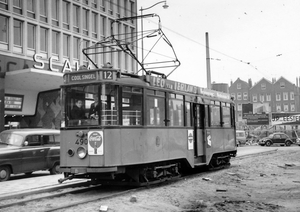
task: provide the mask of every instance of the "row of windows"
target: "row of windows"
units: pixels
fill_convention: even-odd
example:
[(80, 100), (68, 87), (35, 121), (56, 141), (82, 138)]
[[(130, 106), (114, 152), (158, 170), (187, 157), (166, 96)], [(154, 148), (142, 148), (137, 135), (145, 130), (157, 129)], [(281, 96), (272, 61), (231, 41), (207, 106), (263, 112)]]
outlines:
[[(146, 124), (148, 126), (170, 126), (174, 127), (193, 126), (196, 124), (197, 127), (231, 127), (234, 123), (232, 120), (233, 113), (230, 104), (212, 100), (210, 104), (202, 105), (198, 105), (194, 109), (192, 102), (187, 101), (185, 96), (172, 93), (167, 93), (154, 90), (147, 90), (146, 107), (146, 112), (143, 111), (143, 93), (141, 88), (131, 87), (127, 86), (121, 88), (121, 97), (119, 97), (119, 86), (109, 85), (91, 85), (68, 88), (67, 95), (67, 111), (68, 121), (67, 126), (75, 126), (79, 123), (82, 125), (114, 125), (133, 126)], [(75, 106), (78, 100), (82, 101), (84, 113), (82, 117), (78, 117), (78, 108)], [(89, 119), (92, 113), (100, 114), (98, 120)], [(99, 108), (95, 111), (96, 105), (92, 106), (92, 96)], [(197, 115), (196, 123), (194, 123), (193, 115)], [(79, 119), (85, 119), (82, 121), (79, 122)], [(74, 114), (71, 110), (75, 110)], [(145, 121), (143, 115), (145, 113)]]
[[(283, 111), (286, 112), (291, 112), (295, 111), (295, 103), (289, 103), (291, 104), (286, 103), (282, 104), (278, 103), (276, 103), (276, 111), (279, 112)], [(237, 111), (242, 111), (242, 104), (237, 104)], [(265, 108), (266, 111), (263, 110), (258, 112), (258, 113), (265, 112), (269, 112), (267, 108)], [(262, 107), (265, 107), (263, 104)]]
[[(122, 17), (135, 16), (135, 2), (127, 0), (81, 0), (83, 1), (75, 0), (71, 1), (65, 0), (15, 0), (11, 1), (7, 0), (0, 0), (0, 9), (8, 10), (12, 9), (13, 13), (26, 16), (34, 19), (38, 19), (42, 22), (46, 23), (50, 23), (55, 26), (62, 24), (67, 28), (71, 21), (71, 14), (73, 9), (73, 17), (74, 25), (77, 26), (79, 25), (79, 21), (78, 16), (82, 13), (83, 21), (83, 25), (88, 23), (88, 13), (92, 11), (99, 12), (107, 12), (108, 15), (112, 15), (118, 17), (118, 18)], [(81, 5), (85, 8), (81, 12), (79, 9)], [(63, 21), (61, 23), (60, 19), (60, 15), (62, 15)], [(46, 9), (51, 7), (51, 10)]]
[[(276, 101), (281, 101), (281, 98), (283, 101), (294, 100), (295, 100), (294, 93), (295, 92), (285, 92), (281, 93), (276, 93)], [(256, 95), (258, 94), (253, 94), (252, 97), (252, 101), (254, 102), (258, 102), (271, 101), (271, 94), (262, 94)], [(249, 93), (245, 92), (243, 94), (243, 98), (241, 93), (237, 93), (237, 98), (235, 98), (235, 93), (231, 93), (231, 97), (238, 100), (248, 100), (248, 94)], [(259, 96), (259, 100), (258, 98)]]
[[(266, 83), (261, 83), (261, 90), (266, 90)], [(241, 83), (237, 83), (237, 89), (240, 89), (238, 90), (242, 89), (242, 84)], [(280, 88), (285, 88), (285, 82), (280, 82)]]
[[(96, 43), (89, 40), (53, 29), (52, 30), (38, 25), (13, 18), (0, 15), (0, 30), (4, 33), (0, 33), (0, 49), (8, 50), (11, 49), (16, 53), (22, 53), (31, 56), (36, 53), (41, 53), (44, 59), (54, 56), (58, 57), (59, 62), (64, 60), (62, 59), (71, 59), (75, 61), (82, 61), (82, 64), (87, 65), (89, 61), (82, 55), (81, 50)], [(103, 54), (97, 58), (93, 54), (92, 59), (97, 62), (95, 63), (102, 64), (109, 61), (116, 65), (119, 68), (123, 67), (127, 70), (135, 68), (134, 63), (130, 57), (121, 52), (109, 55), (110, 59), (106, 54), (106, 59)], [(118, 24), (118, 30), (122, 31), (134, 33), (135, 29), (125, 25)], [(102, 25), (106, 25), (106, 21), (112, 21), (101, 15)], [(12, 20), (13, 36), (9, 36), (11, 19)], [(13, 48), (9, 47), (10, 42)], [(9, 41), (10, 37), (14, 40)]]

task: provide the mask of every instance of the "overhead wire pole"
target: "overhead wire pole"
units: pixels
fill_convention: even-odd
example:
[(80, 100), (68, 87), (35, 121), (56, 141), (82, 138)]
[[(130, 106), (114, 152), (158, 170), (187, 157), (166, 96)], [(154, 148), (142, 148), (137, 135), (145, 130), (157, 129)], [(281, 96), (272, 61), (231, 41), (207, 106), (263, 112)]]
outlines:
[(205, 33), (206, 37), (206, 57), (207, 73), (207, 88), (210, 89), (211, 89), (211, 77), (210, 62), (209, 46), (209, 43), (208, 32)]
[(144, 64), (144, 51), (143, 36), (143, 11), (146, 10), (147, 10), (161, 3), (166, 3), (163, 6), (164, 9), (166, 9), (170, 6), (168, 6), (166, 1), (162, 1), (158, 2), (149, 7), (145, 8), (140, 7), (142, 8), (138, 11), (141, 11), (141, 18), (142, 16), (141, 21), (141, 56), (142, 54), (141, 64)]

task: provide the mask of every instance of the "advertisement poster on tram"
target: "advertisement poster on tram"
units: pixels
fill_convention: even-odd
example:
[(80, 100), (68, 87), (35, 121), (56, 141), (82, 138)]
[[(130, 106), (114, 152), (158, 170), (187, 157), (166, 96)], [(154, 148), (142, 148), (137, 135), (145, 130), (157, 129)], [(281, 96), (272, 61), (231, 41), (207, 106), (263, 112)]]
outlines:
[(300, 125), (300, 112), (291, 112), (287, 113), (272, 113), (271, 120), (271, 125)]

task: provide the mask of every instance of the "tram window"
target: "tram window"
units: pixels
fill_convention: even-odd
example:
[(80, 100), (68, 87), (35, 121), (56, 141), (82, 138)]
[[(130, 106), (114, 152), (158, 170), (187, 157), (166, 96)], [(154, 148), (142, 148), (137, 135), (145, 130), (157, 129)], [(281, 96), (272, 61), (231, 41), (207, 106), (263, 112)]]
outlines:
[(122, 94), (122, 125), (124, 126), (137, 125), (141, 125), (142, 123), (142, 89), (138, 88), (130, 87), (123, 87)]
[(185, 114), (186, 122), (186, 126), (192, 126), (192, 121), (191, 114), (192, 116), (191, 109), (191, 104), (190, 102), (186, 102), (185, 105)]
[[(169, 102), (169, 118), (170, 122), (169, 126), (183, 126), (184, 124), (184, 111), (183, 96), (181, 95), (170, 94), (169, 97), (170, 97)], [(176, 99), (172, 99), (175, 97), (176, 97)]]
[(117, 86), (106, 84), (105, 84), (101, 86), (101, 125), (118, 125), (118, 114), (117, 105), (118, 105), (116, 101), (118, 99), (117, 96), (118, 96), (117, 93), (118, 93)]
[(210, 110), (209, 105), (205, 105), (205, 127), (209, 127), (210, 125), (210, 121), (209, 110), (209, 108)]
[(147, 101), (147, 125), (154, 126), (165, 126), (165, 121), (164, 123), (165, 117), (165, 98), (163, 98), (155, 96), (148, 96)]
[(222, 107), (222, 114), (223, 118), (222, 116), (223, 122), (223, 126), (226, 127), (230, 127), (231, 125), (231, 117), (230, 108), (228, 107)]
[(211, 126), (220, 126), (221, 124), (220, 108), (220, 106), (214, 105), (210, 105), (210, 114)]

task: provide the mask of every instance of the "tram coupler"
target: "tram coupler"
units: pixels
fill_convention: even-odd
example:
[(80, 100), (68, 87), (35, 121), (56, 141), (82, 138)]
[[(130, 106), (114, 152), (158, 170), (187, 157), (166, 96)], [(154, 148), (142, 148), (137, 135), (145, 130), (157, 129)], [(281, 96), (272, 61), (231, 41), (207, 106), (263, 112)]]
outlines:
[(67, 177), (58, 179), (58, 181), (60, 184), (67, 180), (72, 180), (74, 177), (74, 175), (67, 175), (65, 174), (63, 175)]

